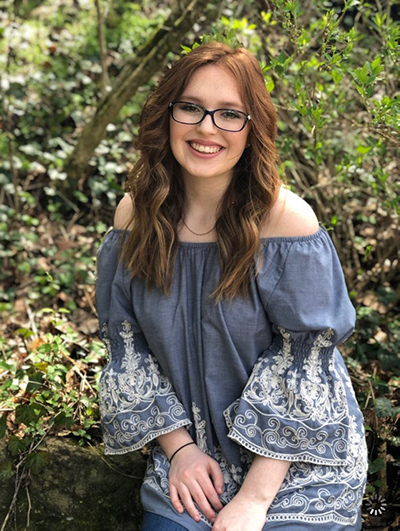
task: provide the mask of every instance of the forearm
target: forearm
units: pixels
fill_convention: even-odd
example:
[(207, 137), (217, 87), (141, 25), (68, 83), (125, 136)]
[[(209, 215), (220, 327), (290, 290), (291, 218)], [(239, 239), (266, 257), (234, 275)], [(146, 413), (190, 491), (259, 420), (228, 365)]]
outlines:
[(245, 497), (264, 505), (267, 510), (275, 497), (285, 477), (290, 466), (291, 462), (283, 460), (279, 460), (256, 455), (247, 475), (239, 492), (240, 496)]
[(218, 531), (261, 531), (264, 526), (267, 513), (271, 504), (285, 477), (291, 462), (262, 457), (257, 455), (254, 460), (239, 492), (219, 513), (213, 526), (213, 530)]
[(192, 438), (186, 429), (184, 427), (174, 430), (167, 434), (161, 435), (157, 438), (157, 442), (159, 443), (167, 457), (169, 459), (176, 450), (180, 447), (187, 443), (193, 442)]

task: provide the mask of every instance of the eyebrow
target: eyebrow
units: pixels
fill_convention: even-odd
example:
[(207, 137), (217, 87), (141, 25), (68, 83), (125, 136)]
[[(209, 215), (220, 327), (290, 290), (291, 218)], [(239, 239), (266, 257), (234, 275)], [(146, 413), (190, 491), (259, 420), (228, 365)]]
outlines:
[[(227, 101), (220, 101), (216, 104), (218, 105), (214, 108), (226, 108), (235, 109), (239, 110), (244, 108), (242, 104), (241, 103), (237, 101), (233, 102)], [(179, 97), (183, 101), (187, 101), (199, 104), (199, 105), (204, 106), (201, 98), (195, 97), (196, 96), (186, 95), (185, 94)]]

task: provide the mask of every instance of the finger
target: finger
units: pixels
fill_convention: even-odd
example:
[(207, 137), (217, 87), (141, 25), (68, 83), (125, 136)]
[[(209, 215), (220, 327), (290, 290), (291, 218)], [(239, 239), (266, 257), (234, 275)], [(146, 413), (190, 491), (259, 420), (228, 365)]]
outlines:
[(171, 503), (172, 503), (173, 507), (180, 513), (181, 513), (185, 510), (184, 509), (179, 499), (178, 492), (175, 486), (170, 484), (169, 486)]
[(221, 503), (217, 492), (215, 487), (208, 476), (199, 482), (201, 488), (204, 494), (216, 511), (220, 511), (223, 507)]
[(188, 488), (184, 485), (180, 485), (178, 492), (180, 498), (187, 511), (192, 518), (196, 521), (200, 521), (200, 516), (199, 512), (195, 506), (190, 492)]
[(210, 464), (210, 475), (212, 479), (215, 489), (218, 494), (222, 494), (224, 490), (224, 481), (222, 473), (219, 464), (215, 461), (211, 461)]
[(210, 505), (201, 485), (197, 484), (198, 485), (194, 484), (190, 489), (191, 494), (195, 501), (197, 505), (210, 522), (214, 521), (216, 517), (215, 513)]

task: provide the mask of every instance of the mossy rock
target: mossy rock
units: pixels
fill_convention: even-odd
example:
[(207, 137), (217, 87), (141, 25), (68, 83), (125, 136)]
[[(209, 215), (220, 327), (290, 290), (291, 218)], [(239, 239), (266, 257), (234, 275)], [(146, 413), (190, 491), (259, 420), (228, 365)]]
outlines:
[[(18, 495), (15, 514), (9, 518), (6, 530), (61, 531), (139, 531), (142, 517), (142, 511), (139, 498), (139, 491), (146, 465), (145, 459), (141, 453), (134, 452), (119, 456), (105, 457), (99, 448), (82, 448), (72, 441), (61, 438), (47, 438), (40, 447), (40, 451), (47, 452), (48, 462), (39, 472), (34, 473), (30, 471), (22, 481)], [(13, 497), (16, 483), (15, 475), (8, 480), (0, 479), (0, 522), (4, 522)], [(0, 441), (0, 461), (7, 469), (7, 461), (11, 461), (4, 441)]]

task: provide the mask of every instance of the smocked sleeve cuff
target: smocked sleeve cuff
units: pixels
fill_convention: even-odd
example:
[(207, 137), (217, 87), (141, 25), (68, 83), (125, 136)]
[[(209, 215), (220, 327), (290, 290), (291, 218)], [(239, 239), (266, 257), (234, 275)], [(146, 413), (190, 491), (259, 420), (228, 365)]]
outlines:
[(157, 362), (149, 350), (142, 333), (135, 333), (130, 323), (126, 321), (121, 324), (121, 329), (110, 338), (108, 334), (107, 325), (103, 325), (101, 332), (102, 338), (107, 347), (110, 357), (110, 361), (101, 374), (99, 385), (101, 421), (104, 436), (105, 454), (122, 454), (139, 449), (157, 437), (184, 426), (189, 426), (191, 422), (176, 395), (167, 377), (163, 375)]
[(350, 421), (343, 379), (337, 374), (333, 363), (334, 347), (330, 340), (334, 332), (330, 328), (318, 335), (311, 345), (292, 340), (286, 329), (279, 328), (280, 336), (276, 337), (270, 348), (260, 357), (240, 398), (225, 410), (224, 414), (229, 433), (228, 437), (256, 454), (267, 457), (291, 461), (301, 461), (324, 465), (343, 465), (347, 462), (350, 443)]

